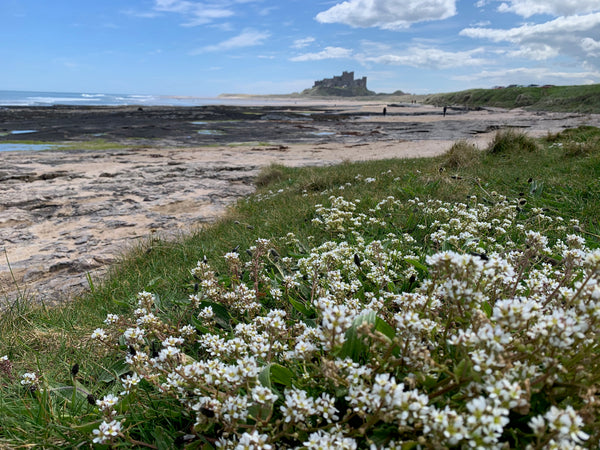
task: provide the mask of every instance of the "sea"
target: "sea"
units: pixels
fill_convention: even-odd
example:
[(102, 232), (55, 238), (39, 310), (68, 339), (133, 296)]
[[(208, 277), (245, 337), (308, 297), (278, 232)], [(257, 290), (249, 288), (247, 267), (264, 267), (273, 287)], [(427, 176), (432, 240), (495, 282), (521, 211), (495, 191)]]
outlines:
[(234, 97), (205, 97), (183, 96), (124, 94), (113, 94), (89, 92), (85, 93), (77, 92), (52, 92), (0, 90), (0, 107), (13, 106), (43, 106), (66, 105), (82, 106), (91, 105), (120, 106), (124, 105), (169, 106), (198, 106), (219, 104), (220, 105), (237, 105), (241, 106), (248, 105), (268, 105), (289, 103), (289, 100)]
[[(291, 100), (269, 98), (219, 97), (170, 96), (162, 95), (117, 94), (95, 93), (25, 91), (0, 90), (0, 109), (13, 106), (24, 106), (48, 107), (60, 105), (83, 106), (99, 105), (104, 106), (123, 106), (127, 105), (144, 106), (193, 106), (216, 105), (249, 106), (264, 106), (289, 104)], [(46, 150), (56, 148), (56, 145), (39, 143), (17, 142), (0, 142), (0, 152), (11, 151), (38, 150)], [(35, 130), (12, 130), (4, 131), (0, 130), (0, 136), (7, 136), (13, 134), (22, 134), (27, 133), (35, 141)]]

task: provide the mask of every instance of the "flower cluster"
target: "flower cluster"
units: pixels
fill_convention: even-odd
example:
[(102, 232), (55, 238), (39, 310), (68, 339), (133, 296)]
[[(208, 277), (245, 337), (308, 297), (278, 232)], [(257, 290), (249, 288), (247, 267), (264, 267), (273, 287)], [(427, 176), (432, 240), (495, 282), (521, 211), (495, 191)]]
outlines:
[[(442, 448), (446, 447), (501, 448), (581, 448), (600, 439), (600, 402), (598, 397), (600, 361), (600, 251), (590, 249), (578, 234), (568, 234), (565, 221), (539, 210), (518, 213), (517, 204), (497, 195), (495, 203), (483, 205), (472, 197), (466, 205), (414, 199), (404, 203), (390, 196), (370, 208), (362, 208), (359, 202), (333, 196), (328, 206), (318, 205), (314, 222), (333, 238), (307, 249), (294, 235), (268, 240), (260, 239), (248, 251), (248, 262), (237, 251), (224, 255), (230, 274), (219, 276), (205, 260), (191, 270), (199, 289), (184, 302), (185, 312), (171, 321), (149, 292), (140, 292), (134, 317), (108, 316), (105, 324), (123, 329), (120, 339), (131, 373), (123, 379), (121, 396), (135, 396), (143, 379), (153, 395), (176, 398), (182, 413), (193, 417), (192, 439), (213, 443), (219, 449), (252, 448)], [(106, 443), (123, 433), (113, 414), (119, 399), (109, 394), (97, 403), (105, 419), (95, 433), (94, 442)], [(98, 328), (92, 337), (105, 344), (113, 335)], [(410, 214), (414, 221), (409, 228), (403, 220)]]

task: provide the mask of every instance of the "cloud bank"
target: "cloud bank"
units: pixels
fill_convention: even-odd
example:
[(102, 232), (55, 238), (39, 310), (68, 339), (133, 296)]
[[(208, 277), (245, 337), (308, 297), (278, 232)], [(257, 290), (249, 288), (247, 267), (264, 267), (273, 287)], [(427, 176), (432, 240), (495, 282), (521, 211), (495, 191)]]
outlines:
[(503, 0), (497, 10), (501, 12), (511, 12), (526, 18), (530, 17), (537, 14), (546, 14), (556, 16), (565, 16), (595, 12), (600, 10), (600, 2), (597, 0), (509, 0), (507, 1)]
[(466, 28), (460, 31), (459, 35), (477, 39), (486, 39), (496, 43), (505, 42), (516, 45), (516, 48), (511, 51), (511, 56), (519, 56), (540, 61), (547, 60), (563, 55), (593, 64), (599, 64), (598, 55), (600, 43), (591, 36), (600, 36), (600, 12), (582, 15), (562, 16), (550, 21), (538, 24), (528, 24), (509, 29), (481, 28)]
[(383, 29), (396, 30), (409, 28), (411, 24), (424, 21), (441, 20), (451, 17), (456, 14), (456, 0), (350, 0), (338, 4), (325, 11), (321, 12), (316, 16), (316, 20), (322, 23), (340, 23), (359, 28), (376, 27)]

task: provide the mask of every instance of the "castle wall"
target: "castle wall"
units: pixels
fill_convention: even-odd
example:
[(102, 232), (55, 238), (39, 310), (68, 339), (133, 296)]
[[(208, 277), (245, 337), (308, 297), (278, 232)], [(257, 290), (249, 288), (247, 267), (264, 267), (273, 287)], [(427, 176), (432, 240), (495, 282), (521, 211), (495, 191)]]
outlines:
[(344, 71), (341, 76), (335, 76), (332, 78), (326, 78), (322, 80), (315, 81), (313, 87), (338, 88), (362, 88), (366, 89), (367, 81), (367, 77), (355, 80), (354, 77), (354, 71), (350, 72)]

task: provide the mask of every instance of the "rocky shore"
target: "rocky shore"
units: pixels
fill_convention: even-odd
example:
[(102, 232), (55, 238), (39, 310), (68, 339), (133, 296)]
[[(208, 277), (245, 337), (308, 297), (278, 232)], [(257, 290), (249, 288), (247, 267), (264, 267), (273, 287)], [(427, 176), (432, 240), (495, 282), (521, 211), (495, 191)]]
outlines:
[(500, 127), (517, 127), (536, 136), (584, 124), (600, 126), (599, 116), (497, 110), (467, 111), (450, 109), (444, 118), (439, 108), (406, 105), (388, 106), (386, 116), (381, 115), (381, 105), (348, 103), (314, 106), (233, 107), (215, 106), (187, 108), (176, 107), (0, 107), (0, 150), (4, 143), (30, 145), (32, 140), (59, 146), (47, 151), (0, 151), (0, 251), (0, 303), (15, 297), (17, 290), (45, 302), (62, 301), (86, 288), (88, 274), (96, 278), (127, 249), (152, 235), (168, 238), (214, 220), (235, 200), (253, 192), (253, 180), (262, 167), (275, 163), (297, 166), (338, 163), (342, 161), (400, 157), (431, 156), (447, 150), (455, 139), (468, 139), (483, 146)]

